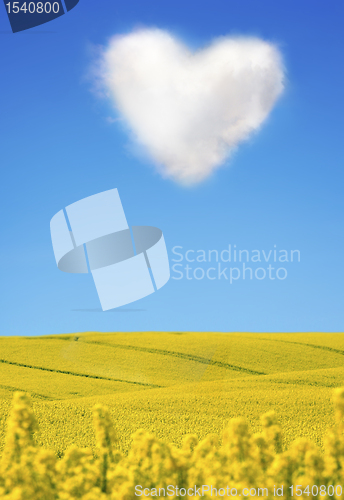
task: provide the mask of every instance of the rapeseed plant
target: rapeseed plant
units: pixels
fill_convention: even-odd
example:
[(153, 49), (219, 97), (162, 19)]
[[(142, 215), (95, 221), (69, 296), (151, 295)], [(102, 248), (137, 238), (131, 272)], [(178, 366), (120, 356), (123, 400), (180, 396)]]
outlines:
[[(273, 411), (261, 417), (262, 432), (252, 434), (246, 421), (241, 418), (231, 419), (221, 438), (211, 434), (201, 441), (194, 435), (186, 436), (181, 447), (165, 443), (143, 430), (138, 430), (132, 437), (132, 444), (128, 454), (124, 455), (117, 450), (118, 440), (107, 409), (99, 404), (94, 409), (94, 426), (97, 453), (87, 448), (70, 447), (60, 460), (53, 452), (37, 446), (34, 439), (37, 426), (28, 395), (21, 393), (15, 393), (11, 412), (8, 420), (6, 441), (0, 462), (0, 500), (135, 500), (138, 496), (136, 487), (147, 488), (145, 498), (200, 498), (209, 499), (215, 496), (264, 496), (267, 500), (276, 499), (275, 489), (280, 487), (278, 498), (290, 500), (296, 496), (304, 500), (311, 498), (341, 500), (344, 477), (344, 389), (336, 389), (333, 396), (335, 409), (336, 423), (334, 428), (329, 430), (325, 438), (325, 453), (321, 452), (314, 443), (304, 438), (296, 440), (287, 450), (283, 451), (281, 429)], [(193, 487), (211, 486), (203, 492)]]

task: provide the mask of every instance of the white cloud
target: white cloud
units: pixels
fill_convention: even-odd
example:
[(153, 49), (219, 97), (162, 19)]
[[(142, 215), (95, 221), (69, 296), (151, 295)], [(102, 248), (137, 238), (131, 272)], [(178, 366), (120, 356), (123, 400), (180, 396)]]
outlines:
[(224, 37), (214, 41), (208, 48), (193, 52), (168, 32), (156, 29), (145, 29), (112, 38), (102, 53), (98, 76), (117, 109), (134, 134), (135, 140), (145, 148), (161, 173), (183, 184), (194, 184), (205, 179), (226, 160), (233, 150), (259, 128), (268, 115), (283, 89), (284, 71), (280, 53), (274, 45), (255, 38)]

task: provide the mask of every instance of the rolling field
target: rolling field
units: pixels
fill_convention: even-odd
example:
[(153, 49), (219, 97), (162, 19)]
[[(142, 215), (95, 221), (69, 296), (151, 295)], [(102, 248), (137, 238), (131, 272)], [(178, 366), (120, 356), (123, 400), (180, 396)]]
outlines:
[(264, 412), (274, 409), (283, 428), (285, 446), (298, 437), (305, 436), (321, 445), (323, 433), (333, 424), (332, 388), (344, 386), (344, 334), (314, 334), (156, 333), (90, 333), (36, 337), (0, 337), (0, 451), (3, 447), (5, 427), (13, 392), (20, 390), (30, 393), (40, 428), (36, 436), (39, 443), (56, 451), (59, 456), (71, 445), (95, 447), (92, 424), (92, 409), (96, 402), (107, 405), (115, 422), (122, 450), (129, 449), (132, 433), (141, 427), (166, 441), (179, 444), (185, 434), (195, 433), (201, 438), (210, 433), (220, 434), (230, 418), (238, 416), (246, 417), (255, 431), (260, 429), (259, 418)]

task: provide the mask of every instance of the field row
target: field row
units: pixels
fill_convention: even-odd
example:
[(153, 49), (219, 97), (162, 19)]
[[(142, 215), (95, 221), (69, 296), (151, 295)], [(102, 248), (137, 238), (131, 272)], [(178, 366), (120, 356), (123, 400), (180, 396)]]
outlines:
[(259, 429), (259, 416), (274, 408), (283, 426), (286, 445), (297, 437), (305, 436), (320, 444), (325, 430), (333, 421), (331, 398), (332, 388), (344, 385), (344, 334), (232, 334), (210, 333), (88, 333), (35, 338), (0, 338), (0, 451), (3, 445), (6, 418), (14, 390), (21, 390), (31, 394), (40, 425), (37, 439), (42, 445), (54, 449), (59, 456), (73, 443), (81, 447), (94, 446), (91, 411), (94, 404), (99, 403), (108, 405), (118, 430), (121, 449), (128, 450), (133, 432), (142, 427), (169, 442), (180, 444), (184, 434), (195, 433), (201, 438), (210, 433), (221, 433), (230, 417), (246, 416), (255, 431)]
[(86, 334), (39, 337), (0, 338), (0, 370), (4, 364), (83, 376), (114, 382), (122, 381), (129, 390), (130, 382), (149, 387), (164, 387), (183, 382), (188, 383), (203, 380), (224, 380), (253, 375), (263, 375), (320, 369), (342, 367), (344, 363), (344, 336), (340, 334), (241, 334), (187, 333), (180, 334), (164, 333), (143, 333), (111, 334), (87, 333)]

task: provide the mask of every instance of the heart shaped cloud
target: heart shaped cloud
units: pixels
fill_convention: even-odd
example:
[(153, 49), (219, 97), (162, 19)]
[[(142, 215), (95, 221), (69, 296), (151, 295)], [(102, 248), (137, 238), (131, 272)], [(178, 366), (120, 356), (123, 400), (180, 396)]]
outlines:
[(239, 143), (248, 138), (265, 120), (283, 89), (284, 74), (281, 56), (277, 48), (271, 44), (256, 38), (234, 38), (226, 37), (216, 40), (207, 48), (193, 52), (167, 32), (156, 29), (145, 29), (112, 38), (103, 52), (99, 76), (118, 110), (133, 132), (136, 140), (145, 147), (161, 173), (183, 184), (192, 184), (202, 181), (221, 165)]

